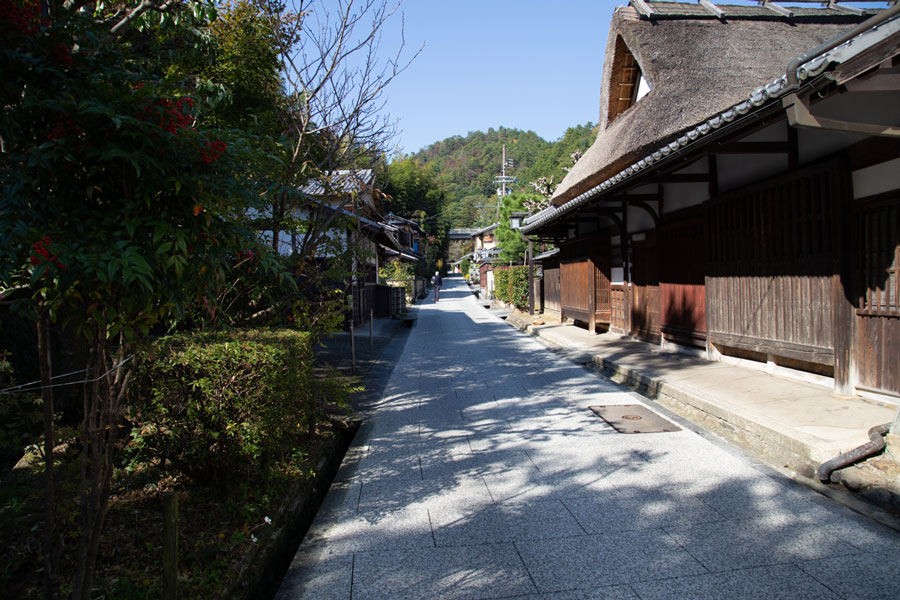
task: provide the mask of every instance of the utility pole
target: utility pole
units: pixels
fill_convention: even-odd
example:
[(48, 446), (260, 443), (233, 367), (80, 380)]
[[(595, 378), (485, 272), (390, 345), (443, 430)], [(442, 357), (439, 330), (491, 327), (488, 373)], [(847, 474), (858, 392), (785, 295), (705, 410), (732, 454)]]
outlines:
[(498, 201), (497, 210), (497, 220), (499, 223), (500, 213), (500, 207), (503, 199), (506, 195), (506, 168), (507, 164), (506, 153), (506, 148), (505, 143), (502, 147), (502, 155), (501, 178), (501, 190), (500, 201)]
[(499, 197), (496, 207), (497, 211), (496, 215), (496, 219), (499, 223), (500, 215), (500, 211), (502, 200), (507, 195), (507, 184), (512, 183), (516, 181), (516, 177), (507, 175), (507, 167), (510, 167), (514, 165), (514, 160), (506, 158), (506, 147), (504, 143), (502, 147), (502, 154), (501, 175), (494, 179), (495, 184), (500, 184)]

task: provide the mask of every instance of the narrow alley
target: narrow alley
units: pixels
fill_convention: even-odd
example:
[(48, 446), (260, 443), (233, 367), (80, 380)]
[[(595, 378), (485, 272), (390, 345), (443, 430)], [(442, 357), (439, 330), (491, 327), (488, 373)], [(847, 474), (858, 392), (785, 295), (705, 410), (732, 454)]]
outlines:
[(896, 557), (900, 551), (900, 533), (867, 519), (745, 457), (740, 452), (668, 414), (661, 415), (679, 427), (675, 432), (625, 434), (616, 431), (588, 408), (600, 405), (642, 404), (659, 413), (646, 399), (549, 351), (533, 339), (517, 332), (483, 307), (460, 278), (446, 278), (439, 303), (431, 296), (413, 312), (417, 319), (382, 397), (367, 416), (313, 525), (302, 544), (276, 598), (280, 600), (471, 599), (521, 598), (531, 600), (708, 598), (899, 598), (900, 590)]

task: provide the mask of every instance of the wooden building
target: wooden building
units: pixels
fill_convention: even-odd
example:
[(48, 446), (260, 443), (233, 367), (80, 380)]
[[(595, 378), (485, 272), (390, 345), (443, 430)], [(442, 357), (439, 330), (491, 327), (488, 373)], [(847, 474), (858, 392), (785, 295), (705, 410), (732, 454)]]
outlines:
[(471, 234), (474, 247), (471, 260), (478, 266), (478, 282), (481, 289), (481, 298), (493, 298), (494, 283), (493, 264), (499, 256), (500, 249), (496, 239), (496, 230), (499, 224), (495, 223), (478, 230)]
[(524, 233), (559, 245), (561, 313), (585, 323), (591, 330), (607, 328), (661, 345), (825, 384), (842, 394), (872, 394), (895, 402), (900, 396), (900, 46), (900, 9), (782, 8), (644, 1), (615, 10), (606, 47), (598, 139), (557, 188), (550, 208), (527, 219)]

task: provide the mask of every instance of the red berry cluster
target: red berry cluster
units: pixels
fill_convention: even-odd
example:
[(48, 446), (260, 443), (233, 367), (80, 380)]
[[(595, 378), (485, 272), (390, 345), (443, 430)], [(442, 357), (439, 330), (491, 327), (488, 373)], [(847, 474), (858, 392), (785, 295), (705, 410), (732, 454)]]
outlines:
[(51, 54), (56, 64), (62, 67), (70, 67), (73, 65), (74, 61), (67, 46), (59, 41), (51, 50)]
[(193, 122), (193, 118), (190, 114), (195, 102), (193, 98), (183, 97), (175, 100), (164, 98), (156, 100), (152, 105), (145, 107), (139, 117), (146, 121), (155, 121), (160, 128), (171, 134), (177, 134), (181, 131), (190, 128)]
[(200, 156), (204, 163), (209, 164), (217, 160), (227, 148), (226, 143), (220, 139), (215, 139), (217, 140), (207, 142), (206, 146), (200, 150)]
[(82, 131), (70, 117), (56, 122), (47, 137), (47, 141), (70, 137), (79, 135)]
[(67, 266), (60, 261), (56, 256), (49, 251), (48, 247), (51, 243), (51, 239), (48, 235), (39, 240), (32, 245), (33, 252), (30, 261), (32, 265), (37, 265), (41, 263), (50, 263), (62, 270), (67, 270)]
[(37, 32), (41, 24), (40, 14), (41, 10), (40, 0), (0, 0), (0, 19), (9, 23), (23, 36), (27, 36), (32, 35)]

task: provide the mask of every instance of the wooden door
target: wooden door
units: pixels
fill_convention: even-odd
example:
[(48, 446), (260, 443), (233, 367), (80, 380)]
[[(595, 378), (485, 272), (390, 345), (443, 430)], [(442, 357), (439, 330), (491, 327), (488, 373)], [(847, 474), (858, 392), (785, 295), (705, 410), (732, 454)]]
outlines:
[(631, 334), (658, 343), (660, 334), (660, 303), (657, 246), (655, 237), (651, 232), (646, 239), (632, 243), (632, 281)]
[(682, 344), (704, 346), (706, 338), (706, 308), (704, 244), (702, 210), (689, 209), (674, 216), (659, 228), (659, 246), (661, 331), (667, 340)]
[(859, 295), (856, 314), (855, 361), (857, 368), (857, 388), (900, 396), (900, 192), (894, 192), (858, 207), (857, 216), (857, 227)]
[(560, 301), (560, 268), (558, 264), (550, 266), (545, 263), (543, 271), (544, 295), (544, 306), (545, 310), (559, 313), (561, 304)]

